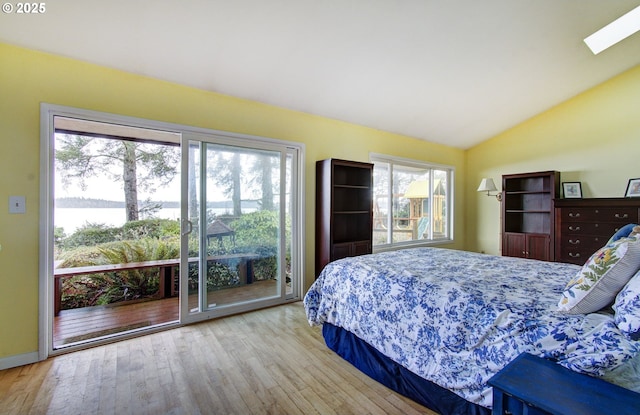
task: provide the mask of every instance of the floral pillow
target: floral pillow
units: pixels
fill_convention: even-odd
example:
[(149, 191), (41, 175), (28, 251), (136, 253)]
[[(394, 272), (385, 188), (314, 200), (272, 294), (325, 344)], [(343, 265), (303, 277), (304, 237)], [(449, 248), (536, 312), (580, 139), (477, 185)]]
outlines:
[(638, 271), (620, 292), (616, 298), (613, 308), (615, 312), (615, 322), (621, 332), (628, 336), (633, 340), (640, 340), (640, 271)]
[(640, 266), (640, 237), (635, 236), (620, 239), (603, 247), (593, 254), (578, 273), (567, 285), (558, 304), (558, 310), (574, 314), (590, 313), (595, 312), (612, 303), (618, 293), (638, 270)]
[(608, 244), (612, 243), (624, 237), (628, 237), (632, 232), (638, 233), (636, 229), (636, 228), (640, 228), (637, 224), (635, 224), (631, 223), (626, 225), (615, 232), (613, 236), (611, 237), (607, 243)]

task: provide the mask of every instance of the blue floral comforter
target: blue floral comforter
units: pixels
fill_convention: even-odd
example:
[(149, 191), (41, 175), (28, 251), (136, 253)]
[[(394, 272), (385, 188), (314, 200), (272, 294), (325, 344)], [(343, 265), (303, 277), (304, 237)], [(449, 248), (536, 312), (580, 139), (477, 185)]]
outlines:
[(345, 328), (409, 370), (455, 393), (469, 401), (490, 408), (493, 399), (487, 381), (520, 353), (525, 352), (555, 360), (560, 364), (575, 371), (601, 376), (628, 361), (640, 351), (640, 343), (629, 340), (618, 330), (610, 314), (567, 315), (556, 311), (559, 298), (567, 282), (581, 267), (574, 265), (496, 256), (438, 248), (416, 248), (343, 259), (327, 265), (303, 299), (310, 325), (320, 325), (326, 322)]

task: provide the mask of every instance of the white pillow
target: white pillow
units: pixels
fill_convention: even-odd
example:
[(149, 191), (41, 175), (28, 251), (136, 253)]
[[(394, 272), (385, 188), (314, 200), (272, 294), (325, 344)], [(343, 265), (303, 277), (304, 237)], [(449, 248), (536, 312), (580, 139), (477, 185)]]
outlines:
[(638, 270), (640, 266), (640, 238), (635, 236), (620, 239), (603, 247), (593, 254), (578, 273), (566, 286), (558, 305), (560, 311), (575, 314), (590, 313), (595, 312), (611, 304), (618, 293)]
[(640, 271), (638, 271), (624, 287), (616, 297), (613, 307), (615, 314), (614, 320), (619, 329), (630, 338), (633, 340), (640, 340)]

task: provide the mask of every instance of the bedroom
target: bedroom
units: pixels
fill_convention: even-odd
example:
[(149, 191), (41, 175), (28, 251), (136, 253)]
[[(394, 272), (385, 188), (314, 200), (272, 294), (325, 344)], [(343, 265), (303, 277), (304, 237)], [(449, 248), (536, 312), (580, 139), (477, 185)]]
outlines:
[[(33, 361), (38, 349), (38, 263), (39, 137), (39, 103), (45, 102), (112, 113), (302, 142), (306, 145), (305, 189), (315, 189), (314, 161), (330, 157), (366, 161), (373, 152), (429, 161), (454, 166), (456, 170), (456, 208), (454, 242), (446, 247), (499, 255), (499, 204), (475, 192), (481, 177), (492, 177), (497, 181), (502, 174), (555, 169), (562, 171), (563, 181), (582, 181), (585, 197), (622, 197), (629, 178), (638, 178), (637, 157), (640, 151), (640, 102), (640, 69), (637, 65), (594, 87), (468, 149), (462, 149), (276, 107), (123, 72), (106, 67), (1, 43), (0, 50), (2, 60), (0, 114), (2, 129), (1, 136), (5, 149), (0, 156), (3, 200), (12, 195), (26, 195), (27, 213), (19, 218), (2, 211), (3, 224), (0, 234), (2, 274), (0, 278), (0, 325), (2, 332), (0, 343), (0, 358), (5, 365)], [(313, 281), (313, 242), (306, 243), (305, 288)], [(313, 236), (313, 192), (306, 191), (306, 233)]]

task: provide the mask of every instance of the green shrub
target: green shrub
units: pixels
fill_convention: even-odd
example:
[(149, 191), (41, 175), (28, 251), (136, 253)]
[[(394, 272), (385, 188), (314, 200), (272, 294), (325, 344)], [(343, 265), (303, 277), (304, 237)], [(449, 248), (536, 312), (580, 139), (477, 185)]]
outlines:
[(98, 223), (86, 223), (72, 234), (65, 238), (62, 228), (56, 228), (56, 241), (63, 249), (70, 249), (83, 246), (93, 246), (110, 242), (128, 240), (148, 238), (160, 239), (167, 238), (180, 235), (180, 225), (179, 221), (168, 219), (145, 219), (147, 220), (131, 221), (126, 223), (121, 227), (113, 227)]
[[(209, 261), (207, 265), (207, 276), (206, 281), (207, 287), (207, 291), (211, 291), (230, 287), (239, 286), (239, 278), (237, 266), (231, 265), (227, 266), (227, 265), (212, 261)], [(197, 291), (199, 280), (199, 270), (198, 263), (190, 263), (188, 269), (189, 293), (192, 294), (197, 293)]]
[(63, 228), (61, 227), (54, 227), (54, 243), (55, 245), (59, 245), (66, 236)]
[[(152, 297), (157, 294), (159, 283), (159, 268), (144, 268), (146, 269), (130, 270), (82, 275), (64, 279), (62, 290), (62, 309), (67, 309), (107, 304), (122, 301)], [(137, 241), (115, 242), (94, 247), (83, 247), (66, 253), (65, 258), (58, 267), (72, 267), (124, 263), (179, 258), (179, 239), (175, 236), (172, 240), (159, 240), (149, 238)]]
[(93, 246), (109, 242), (115, 241), (121, 238), (121, 229), (116, 227), (111, 227), (104, 224), (91, 223), (87, 223), (67, 238), (61, 241), (63, 247), (66, 249), (84, 246)]
[[(256, 253), (261, 257), (253, 262), (254, 280), (260, 280), (275, 279), (278, 277), (277, 256), (279, 246), (278, 241), (279, 213), (275, 211), (257, 211), (245, 215), (233, 221), (230, 226), (235, 231), (236, 247), (237, 252)], [(287, 226), (287, 238), (290, 238), (289, 226)], [(290, 254), (287, 254), (287, 263), (289, 263)], [(287, 224), (289, 224), (289, 217), (287, 217)]]
[(250, 250), (257, 245), (266, 247), (270, 246), (277, 247), (278, 243), (278, 212), (272, 211), (258, 211), (246, 214), (231, 222), (230, 226), (235, 232), (236, 247), (244, 251), (248, 248)]
[[(98, 246), (81, 246), (75, 248), (66, 250), (59, 255), (57, 268), (79, 267), (104, 264), (102, 255)], [(101, 244), (104, 246), (108, 246), (108, 244)]]
[(146, 220), (130, 221), (122, 225), (122, 231), (123, 239), (127, 240), (129, 239), (152, 238), (161, 239), (166, 237), (175, 236), (180, 234), (180, 224), (178, 220), (164, 219), (144, 219)]

